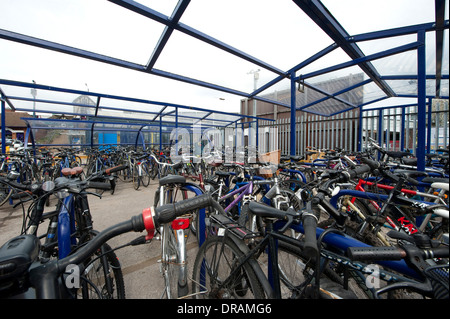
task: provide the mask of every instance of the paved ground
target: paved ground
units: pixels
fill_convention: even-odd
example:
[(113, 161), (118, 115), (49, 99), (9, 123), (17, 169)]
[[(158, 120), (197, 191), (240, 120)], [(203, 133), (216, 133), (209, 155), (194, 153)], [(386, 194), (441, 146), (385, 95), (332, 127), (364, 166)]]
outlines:
[[(159, 271), (160, 241), (154, 240), (149, 244), (121, 249), (115, 252), (121, 262), (124, 275), (127, 298), (136, 299), (160, 299), (163, 289), (163, 280)], [(91, 195), (89, 200), (95, 228), (100, 231), (110, 226), (130, 218), (141, 213), (143, 209), (152, 205), (154, 198), (154, 193), (157, 188), (158, 182), (156, 178), (147, 188), (141, 187), (138, 191), (134, 190), (131, 183), (118, 182), (114, 195), (105, 192), (101, 199)], [(14, 208), (7, 203), (0, 208), (0, 246), (12, 237), (20, 234), (23, 217), (23, 210), (21, 206)], [(113, 239), (109, 242), (112, 247), (116, 247), (130, 241), (141, 234), (129, 233)], [(192, 267), (197, 249), (196, 238), (191, 235), (188, 242), (188, 263)], [(56, 205), (56, 198), (51, 202)], [(25, 213), (28, 206), (25, 206)], [(46, 229), (46, 225), (42, 229)]]

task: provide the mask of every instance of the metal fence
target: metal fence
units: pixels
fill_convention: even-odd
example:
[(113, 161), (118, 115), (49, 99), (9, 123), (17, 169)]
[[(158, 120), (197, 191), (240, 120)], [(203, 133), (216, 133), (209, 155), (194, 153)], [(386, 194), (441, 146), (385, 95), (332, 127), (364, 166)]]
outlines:
[[(350, 151), (364, 150), (368, 146), (366, 137), (370, 137), (376, 140), (388, 150), (409, 150), (415, 154), (417, 139), (417, 106), (413, 105), (372, 110), (363, 110), (361, 116), (361, 129), (359, 125), (360, 121), (359, 110), (354, 110), (329, 117), (304, 113), (296, 117), (295, 129), (296, 133), (296, 155), (303, 155), (309, 146), (319, 150), (339, 148)], [(432, 106), (427, 108), (427, 152), (432, 152), (439, 148), (443, 148), (449, 146), (449, 105), (448, 100), (433, 100)], [(278, 142), (270, 142), (282, 150), (282, 154), (290, 154), (291, 143), (290, 138), (290, 119), (281, 118), (273, 122), (259, 120), (259, 149), (268, 149), (267, 127), (277, 129)], [(378, 132), (383, 133), (378, 136)]]

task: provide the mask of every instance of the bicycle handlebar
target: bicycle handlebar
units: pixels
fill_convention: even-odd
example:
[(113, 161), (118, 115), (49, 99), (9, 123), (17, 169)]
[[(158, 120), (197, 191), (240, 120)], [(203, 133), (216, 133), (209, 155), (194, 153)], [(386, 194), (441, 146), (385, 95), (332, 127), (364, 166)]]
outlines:
[[(249, 202), (249, 210), (256, 215), (262, 217), (276, 218), (282, 220), (286, 220), (288, 223), (294, 221), (292, 220), (301, 218), (303, 225), (305, 237), (304, 250), (305, 254), (310, 257), (313, 258), (317, 257), (318, 253), (317, 239), (316, 235), (317, 221), (317, 217), (312, 213), (310, 204), (308, 208), (305, 212), (285, 211), (276, 209), (276, 208), (259, 203), (255, 202)], [(285, 227), (284, 226), (280, 232), (284, 231)]]
[(318, 219), (313, 213), (306, 212), (302, 214), (302, 218), (304, 231), (305, 236), (304, 237), (305, 242), (304, 245), (304, 251), (306, 255), (312, 258), (317, 257), (319, 249), (318, 250), (316, 231)]
[(204, 194), (199, 196), (184, 200), (179, 202), (168, 204), (163, 205), (154, 209), (157, 220), (156, 223), (161, 224), (167, 223), (182, 215), (195, 210), (210, 206), (214, 206), (214, 201), (211, 196), (207, 194)]
[(421, 249), (413, 245), (410, 245), (411, 247), (404, 248), (407, 246), (399, 247), (390, 246), (372, 247), (348, 247), (347, 252), (348, 257), (352, 260), (363, 260), (367, 261), (384, 260), (400, 260), (405, 259), (408, 255), (407, 250), (413, 248), (421, 257), (425, 259), (436, 258), (449, 258), (449, 251), (448, 247), (437, 247), (433, 248)]
[(146, 230), (148, 234), (145, 238), (151, 239), (159, 225), (171, 222), (177, 217), (184, 214), (189, 211), (202, 208), (209, 206), (215, 206), (215, 202), (210, 195), (204, 194), (199, 196), (176, 203), (161, 206), (154, 209), (144, 209), (142, 214), (135, 216), (128, 220), (112, 226), (99, 233), (85, 245), (72, 254), (65, 258), (44, 264), (46, 265), (36, 267), (30, 270), (30, 282), (36, 289), (36, 294), (37, 298), (54, 299), (61, 297), (59, 294), (58, 281), (59, 276), (66, 271), (67, 266), (72, 264), (79, 265), (110, 239), (131, 231), (140, 232)]

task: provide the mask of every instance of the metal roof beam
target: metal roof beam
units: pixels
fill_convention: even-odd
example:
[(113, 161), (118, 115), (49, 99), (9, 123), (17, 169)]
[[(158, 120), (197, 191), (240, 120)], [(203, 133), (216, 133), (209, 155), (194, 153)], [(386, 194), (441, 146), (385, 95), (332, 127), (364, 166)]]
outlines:
[(178, 3), (171, 17), (170, 18), (171, 24), (167, 24), (157, 43), (146, 67), (146, 70), (149, 71), (153, 68), (156, 62), (174, 30), (174, 26), (178, 23), (181, 17), (185, 11), (187, 7), (191, 0), (182, 0), (178, 2)]
[(131, 69), (139, 71), (145, 71), (145, 67), (142, 65), (96, 53), (72, 47), (57, 43), (21, 34), (2, 29), (0, 29), (0, 38), (21, 43), (55, 51), (72, 55), (97, 61), (106, 63)]
[[(393, 37), (402, 36), (406, 35), (417, 34), (418, 31), (423, 30), (427, 32), (433, 31), (437, 30), (437, 24), (434, 22), (427, 23), (414, 25), (390, 29), (371, 32), (350, 36), (347, 39), (348, 42), (359, 42), (375, 40)], [(444, 23), (448, 29), (448, 19)]]
[[(370, 55), (361, 57), (347, 62), (342, 63), (306, 74), (299, 76), (297, 80), (310, 78), (316, 76), (346, 68), (352, 66), (357, 65), (361, 67), (366, 63), (370, 61), (382, 58), (408, 51), (416, 49), (424, 43), (417, 41), (411, 43), (390, 49)], [(379, 76), (379, 79), (382, 80), (382, 76)]]
[(249, 95), (252, 97), (262, 92), (268, 88), (279, 82), (285, 78), (289, 77), (292, 72), (295, 72), (308, 65), (336, 49), (338, 45), (334, 44), (333, 44), (315, 54), (309, 58), (298, 64), (289, 70), (284, 73), (286, 74), (281, 75), (270, 81), (253, 92)]
[[(301, 9), (336, 43), (353, 59), (364, 57), (364, 54), (355, 42), (353, 43), (346, 40), (350, 37), (346, 31), (319, 0), (293, 0), (296, 5)], [(385, 93), (387, 95), (391, 97), (395, 96), (394, 91), (389, 87), (387, 83), (381, 80), (379, 73), (370, 62), (363, 62), (360, 66), (363, 70)]]
[(250, 55), (214, 38), (201, 32), (182, 23), (178, 23), (174, 24), (170, 18), (160, 13), (134, 1), (130, 0), (108, 0), (111, 2), (137, 13), (156, 21), (162, 23), (199, 40), (207, 43), (250, 62), (275, 73), (282, 76), (285, 72), (273, 66)]
[[(435, 13), (436, 29), (435, 34), (436, 50), (435, 54), (436, 64), (436, 98), (440, 97), (441, 92), (441, 84), (442, 66), (443, 52), (444, 30), (445, 6), (445, 0), (435, 0)], [(448, 22), (447, 27), (448, 29)]]

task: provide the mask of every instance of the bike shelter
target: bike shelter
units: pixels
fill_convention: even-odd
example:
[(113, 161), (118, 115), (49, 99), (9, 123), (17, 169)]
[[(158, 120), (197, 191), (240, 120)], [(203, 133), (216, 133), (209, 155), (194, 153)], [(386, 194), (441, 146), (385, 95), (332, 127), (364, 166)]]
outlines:
[[(40, 60), (45, 53), (55, 57), (63, 54), (65, 60), (47, 66), (47, 71), (55, 75), (53, 83), (40, 84), (4, 79), (0, 79), (0, 91), (2, 98), (2, 135), (4, 148), (6, 108), (40, 114), (39, 118), (26, 119), (34, 141), (39, 136), (39, 130), (58, 130), (71, 137), (70, 144), (98, 145), (119, 143), (139, 145), (156, 144), (163, 145), (163, 130), (191, 128), (200, 123), (205, 128), (247, 127), (251, 125), (258, 130), (261, 121), (275, 121), (273, 117), (256, 114), (256, 103), (275, 105), (286, 112), (290, 155), (298, 154), (299, 144), (296, 123), (297, 111), (325, 117), (330, 117), (356, 110), (358, 115), (357, 149), (364, 149), (363, 133), (367, 128), (363, 115), (372, 110), (378, 110), (377, 137), (380, 144), (390, 145), (385, 119), (386, 110), (398, 109), (402, 115), (395, 118), (401, 151), (406, 148), (403, 131), (408, 128), (407, 108), (413, 104), (416, 108), (414, 139), (412, 151), (418, 159), (418, 170), (424, 170), (426, 152), (430, 150), (432, 127), (440, 132), (431, 116), (435, 100), (443, 100), (447, 107), (449, 97), (448, 0), (428, 0), (412, 4), (408, 1), (362, 4), (355, 0), (347, 0), (343, 2), (298, 0), (277, 2), (259, 1), (240, 2), (236, 1), (168, 1), (152, 6), (130, 0), (110, 0), (95, 6), (96, 11), (79, 3), (79, 9), (58, 17), (68, 21), (60, 27), (69, 33), (62, 35), (50, 26), (45, 34), (27, 27), (19, 28), (5, 20), (0, 25), (1, 52), (5, 55), (2, 69), (8, 70), (6, 63), (25, 73), (38, 66), (14, 64), (9, 54), (17, 48), (26, 57)], [(186, 98), (183, 104), (163, 102), (159, 99), (133, 98), (110, 94), (63, 88), (55, 83), (68, 73), (60, 65), (69, 66), (69, 58), (82, 68), (84, 63), (101, 68), (102, 72), (117, 70), (117, 86), (112, 91), (127, 87), (129, 77), (155, 81), (157, 88), (149, 86), (147, 96), (156, 95), (170, 82), (173, 96), (167, 99)], [(253, 106), (253, 115), (219, 111), (223, 101), (237, 97), (248, 111)], [(28, 19), (31, 25), (35, 20), (19, 7), (12, 6), (5, 11), (17, 20)], [(108, 24), (101, 28), (94, 24), (98, 17), (92, 12), (105, 13)], [(203, 96), (210, 107), (194, 107), (192, 96)], [(78, 22), (83, 37), (70, 33), (69, 22)], [(134, 19), (140, 26), (139, 32), (131, 25), (117, 23), (128, 18)], [(442, 127), (443, 147), (448, 146), (448, 123)], [(50, 114), (63, 115), (71, 119), (43, 119)], [(57, 8), (43, 3), (41, 7), (49, 12), (59, 12)], [(91, 37), (98, 40), (96, 47), (84, 40)], [(115, 51), (119, 46), (128, 48), (127, 54)], [(274, 46), (278, 49), (273, 57), (269, 53)], [(81, 29), (80, 18), (85, 18)]]

